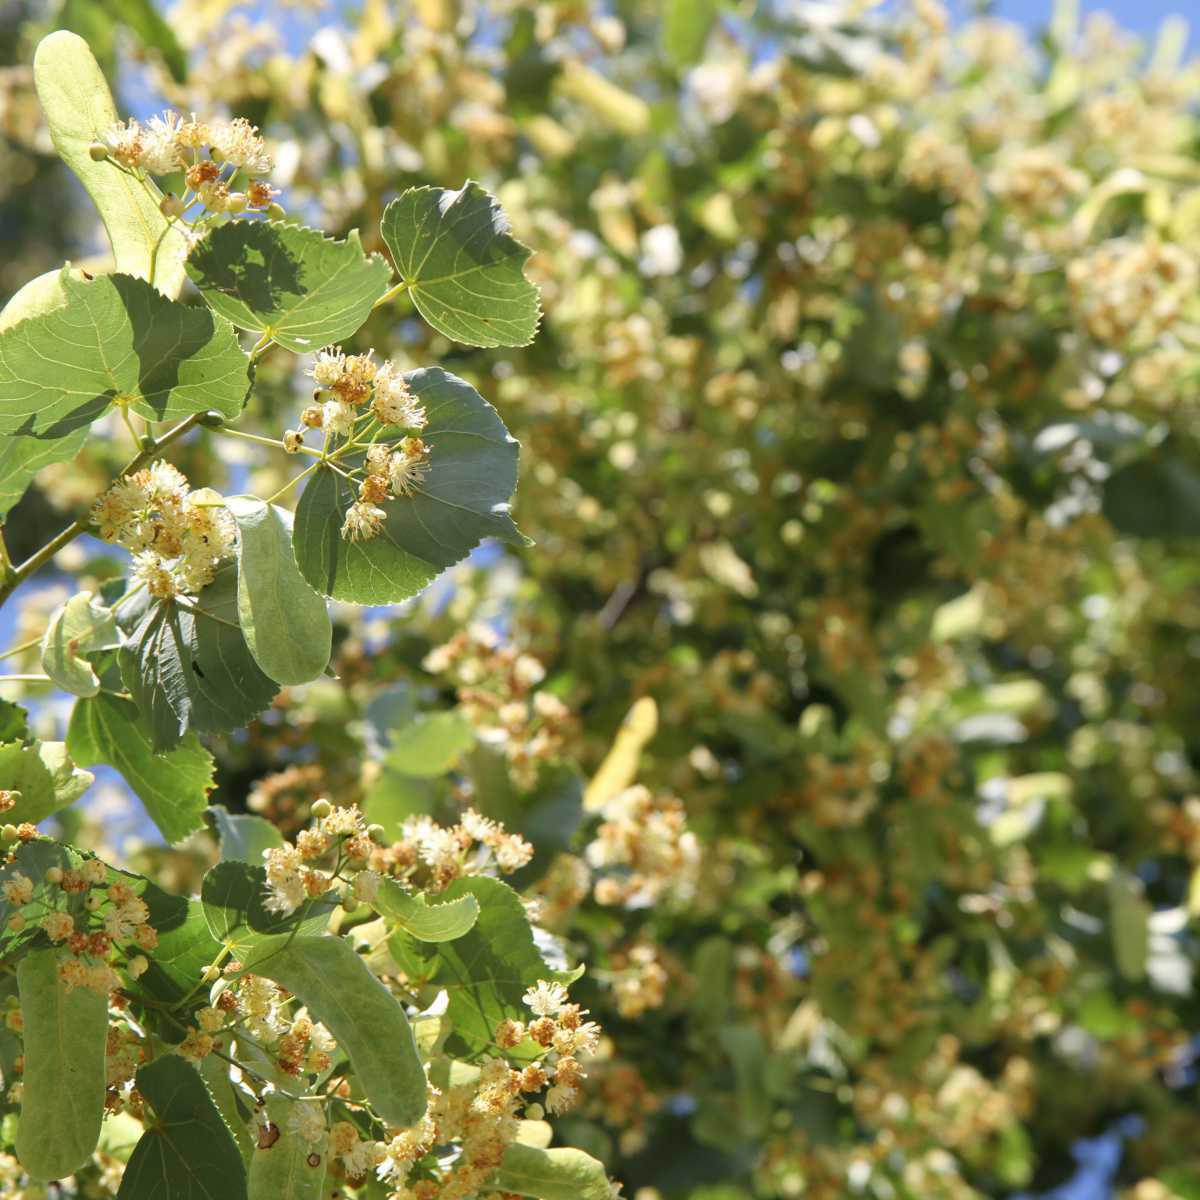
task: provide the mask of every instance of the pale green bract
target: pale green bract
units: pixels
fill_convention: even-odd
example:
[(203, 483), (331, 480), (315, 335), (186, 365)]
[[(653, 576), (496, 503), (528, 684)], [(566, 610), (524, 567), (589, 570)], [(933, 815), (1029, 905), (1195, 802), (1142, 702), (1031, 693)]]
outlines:
[(225, 501), (238, 526), (238, 569), (237, 614), (248, 647), (261, 669), (278, 683), (291, 685), (309, 682), (321, 674), (329, 662), (332, 643), (332, 626), (325, 600), (309, 586), (298, 569), (292, 547), (292, 514), (252, 496), (235, 496)]
[(34, 79), (56, 152), (78, 177), (98, 210), (112, 245), (117, 270), (148, 279), (154, 262), (153, 282), (165, 295), (176, 296), (183, 282), (187, 240), (181, 228), (170, 228), (158, 206), (159, 190), (151, 183), (141, 184), (108, 163), (93, 161), (88, 148), (118, 119), (108, 85), (85, 40), (62, 29), (41, 40), (34, 58)]
[(313, 937), (297, 936), (284, 948), (264, 958), (255, 967), (256, 973), (271, 978), (297, 996), (326, 1027), (349, 1058), (356, 1076), (380, 1119), (404, 1128), (419, 1120), (426, 1108), (426, 1080), (411, 1028), (400, 1003), (374, 975), (346, 941), (332, 936)]
[(100, 681), (92, 666), (82, 655), (119, 647), (120, 638), (115, 619), (110, 610), (97, 602), (90, 592), (80, 592), (53, 613), (42, 642), (41, 653), (43, 670), (63, 690), (81, 697), (94, 696), (100, 689)]
[(430, 187), (410, 188), (386, 206), (380, 228), (398, 272), (422, 317), (437, 331), (458, 342), (480, 347), (525, 346), (533, 340), (541, 316), (538, 289), (524, 277), (524, 265), (533, 252), (511, 236), (507, 221), (496, 200), (472, 180), (456, 191)]
[(363, 324), (375, 303), (387, 289), (391, 273), (381, 255), (364, 255), (356, 230), (343, 240), (330, 239), (319, 231), (303, 226), (273, 222), (234, 221), (213, 230), (189, 255), (186, 270), (213, 310), (240, 328), (268, 335), (274, 342), (300, 354), (349, 337)]
[[(424, 406), (429, 422), (420, 435), (430, 449), (428, 473), (411, 494), (382, 502), (386, 519), (378, 535), (358, 542), (345, 539), (340, 532), (346, 511), (357, 499), (357, 491), (343, 475), (328, 467), (320, 467), (306, 486), (296, 510), (294, 548), (299, 568), (312, 587), (330, 598), (361, 604), (394, 604), (417, 593), (448, 567), (463, 559), (484, 537), (493, 536), (518, 545), (524, 542), (508, 511), (517, 478), (518, 446), (493, 408), (468, 383), (437, 367), (414, 371), (405, 377), (413, 394)], [(349, 455), (345, 461), (356, 465), (361, 456)], [(391, 440), (398, 443), (402, 435), (398, 430)]]
[(228, 419), (240, 413), (250, 388), (249, 362), (228, 322), (207, 310), (169, 300), (144, 281), (129, 275), (112, 275), (81, 282), (63, 274), (67, 304), (20, 322), (0, 334), (0, 433), (30, 435), (43, 439), (61, 438), (90, 424), (120, 404), (151, 421), (171, 420), (213, 409)]
[(397, 881), (385, 877), (380, 882), (378, 893), (371, 902), (372, 906), (389, 921), (419, 941), (428, 942), (443, 942), (453, 940), (466, 934), (476, 922), (480, 911), (478, 901), (472, 896), (462, 896), (446, 902), (429, 904), (423, 896), (409, 893)]
[(326, 1171), (328, 1134), (324, 1134), (314, 1143), (305, 1142), (292, 1128), (293, 1114), (298, 1106), (319, 1107), (320, 1101), (295, 1101), (276, 1093), (267, 1098), (266, 1113), (280, 1136), (268, 1144), (261, 1144), (253, 1150), (249, 1166), (249, 1200), (321, 1200)]
[(502, 1164), (489, 1181), (489, 1186), (497, 1191), (510, 1192), (545, 1200), (609, 1200), (611, 1192), (603, 1164), (583, 1151), (571, 1148), (544, 1149), (517, 1143), (506, 1148)]
[(16, 1137), (16, 1154), (23, 1168), (35, 1180), (54, 1180), (70, 1174), (90, 1159), (100, 1134), (105, 1098), (105, 1045), (108, 1023), (106, 998), (86, 987), (69, 988), (59, 975), (59, 965), (67, 952), (47, 948), (30, 950), (17, 966), (18, 989), (24, 1022), (24, 1072), (20, 1114)]

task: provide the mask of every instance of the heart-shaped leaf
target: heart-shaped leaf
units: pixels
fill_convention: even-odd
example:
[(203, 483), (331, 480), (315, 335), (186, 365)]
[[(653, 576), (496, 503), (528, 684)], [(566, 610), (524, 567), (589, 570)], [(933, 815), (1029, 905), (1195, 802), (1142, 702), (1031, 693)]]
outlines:
[(241, 350), (231, 324), (206, 309), (171, 301), (143, 280), (125, 274), (80, 281), (63, 274), (66, 305), (22, 322), (0, 333), (0, 432), (25, 434), (44, 439), (61, 438), (87, 425), (120, 404), (153, 421), (174, 419), (213, 408), (229, 418), (240, 413), (250, 387), (249, 357)]
[(256, 221), (234, 221), (216, 228), (189, 253), (186, 271), (213, 309), (240, 328), (269, 335), (275, 342), (300, 354), (349, 337), (363, 324), (377, 299), (388, 289), (392, 271), (378, 254), (364, 255), (356, 230), (344, 240), (329, 239), (319, 231), (298, 225)]
[(435, 330), (456, 341), (480, 347), (523, 346), (532, 342), (541, 316), (538, 289), (524, 277), (524, 264), (533, 252), (510, 235), (508, 223), (497, 201), (472, 180), (456, 191), (430, 187), (410, 188), (386, 206), (380, 229), (399, 273), (419, 312)]
[(384, 878), (371, 905), (386, 919), (419, 941), (430, 942), (450, 941), (463, 936), (472, 928), (479, 916), (479, 905), (473, 896), (462, 896), (446, 902), (430, 904), (423, 895), (408, 893), (396, 880)]
[[(342, 537), (341, 528), (347, 509), (357, 500), (357, 489), (344, 475), (329, 467), (320, 467), (306, 487), (295, 513), (294, 546), (299, 569), (311, 585), (326, 596), (359, 604), (393, 604), (416, 594), (443, 570), (461, 560), (487, 535), (522, 545), (522, 538), (509, 514), (509, 502), (516, 485), (518, 446), (493, 408), (469, 384), (437, 367), (414, 371), (407, 378), (411, 391), (424, 406), (429, 421), (421, 436), (430, 449), (429, 470), (412, 494), (383, 502), (386, 520), (376, 537), (355, 542)], [(360, 466), (361, 455), (347, 455), (340, 460), (343, 468)]]

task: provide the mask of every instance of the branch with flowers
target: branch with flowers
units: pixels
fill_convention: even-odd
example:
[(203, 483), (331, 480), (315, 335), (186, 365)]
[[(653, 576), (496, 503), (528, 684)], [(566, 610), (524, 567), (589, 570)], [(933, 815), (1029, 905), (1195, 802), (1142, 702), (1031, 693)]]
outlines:
[[(489, 536), (523, 541), (509, 514), (519, 449), (497, 413), (469, 383), (434, 365), (406, 372), (395, 360), (342, 350), (373, 312), (402, 294), (442, 336), (479, 348), (528, 344), (540, 319), (538, 296), (496, 201), (478, 186), (409, 189), (385, 208), (380, 232), (393, 262), (290, 220), (279, 203), (268, 146), (251, 123), (166, 115), (121, 122), (84, 42), (59, 32), (41, 46), (34, 69), (56, 146), (94, 199), (112, 238), (116, 271), (97, 275), (66, 267), (18, 292), (0, 320), (0, 434), (26, 454), (29, 472), (73, 458), (88, 439), (124, 429), (135, 443), (131, 461), (72, 523), (18, 565), (6, 561), (0, 603), (85, 532), (129, 553), (128, 574), (60, 605), (40, 642), (41, 676), (5, 675), (7, 682), (44, 681), (74, 698), (65, 743), (35, 737), (18, 706), (3, 702), (0, 750), (0, 962), (6, 973), (1, 1069), (17, 1112), (14, 1152), (22, 1173), (35, 1184), (97, 1169), (117, 1128), (130, 1138), (118, 1194), (131, 1200), (187, 1194), (313, 1198), (334, 1186), (419, 1200), (487, 1193), (607, 1200), (610, 1188), (599, 1162), (570, 1147), (550, 1148), (544, 1117), (571, 1109), (601, 1032), (567, 991), (580, 974), (549, 953), (518, 893), (504, 881), (533, 867), (534, 845), (473, 806), (448, 825), (422, 814), (370, 825), (357, 805), (315, 800), (292, 838), (268, 821), (207, 807), (215, 761), (201, 737), (240, 730), (289, 687), (315, 681), (328, 670), (333, 636), (327, 601), (386, 605), (409, 599)], [(172, 846), (212, 825), (221, 855), (190, 898), (37, 831), (86, 792), (97, 764), (118, 770)], [(225, 495), (193, 483), (166, 455), (197, 432), (266, 445), (307, 464), (271, 496)], [(541, 668), (524, 657), (504, 668), (504, 690), (478, 692), (474, 703), (497, 708), (516, 753), (498, 769), (524, 781), (566, 714), (555, 698), (530, 699)], [(267, 352), (306, 355), (313, 389), (296, 425), (273, 438), (235, 427), (254, 398), (257, 365)], [(462, 738), (454, 722), (433, 725), (435, 760)], [(186, 276), (200, 303), (177, 299)], [(276, 503), (302, 485), (294, 512)]]

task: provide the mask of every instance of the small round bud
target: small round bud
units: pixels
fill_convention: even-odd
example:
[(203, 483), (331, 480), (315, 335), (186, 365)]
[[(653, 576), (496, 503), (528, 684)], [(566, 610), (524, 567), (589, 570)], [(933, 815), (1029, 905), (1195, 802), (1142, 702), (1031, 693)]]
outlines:
[(14, 932), (19, 932), (25, 928), (26, 924), (26, 918), (20, 913), (14, 913), (8, 920), (7, 925), (10, 930)]
[(236, 192), (229, 195), (226, 202), (226, 210), (233, 213), (238, 213), (243, 211), (247, 208), (248, 200), (246, 194), (242, 192)]
[(286, 211), (278, 202), (273, 202), (267, 207), (266, 212), (269, 217), (273, 219), (280, 219), (286, 216)]
[(298, 453), (302, 448), (304, 440), (304, 433), (299, 430), (286, 430), (283, 435), (282, 441), (286, 453), (293, 454)]
[(0, 830), (0, 841), (7, 843), (15, 842), (18, 838), (19, 834), (16, 826), (10, 823), (6, 823)]
[(136, 955), (128, 961), (127, 968), (128, 974), (135, 979), (141, 976), (149, 968), (149, 963), (146, 957), (142, 955)]
[(356, 911), (359, 906), (359, 900), (351, 893), (343, 897), (341, 904), (342, 909), (348, 914)]
[(144, 434), (140, 440), (141, 449), (148, 451), (153, 450), (156, 446), (157, 442), (153, 435), (149, 434)]
[(322, 819), (330, 815), (332, 811), (332, 806), (328, 799), (321, 798), (315, 801), (312, 805), (310, 811), (311, 816), (315, 819)]
[(216, 966), (210, 963), (205, 969), (201, 977), (203, 982), (208, 983), (212, 982), (220, 977), (220, 969)]
[(385, 844), (385, 830), (383, 826), (379, 824), (372, 824), (367, 827), (368, 837), (373, 841), (381, 845)]
[(301, 415), (301, 421), (303, 425), (309, 428), (321, 428), (323, 421), (323, 413), (320, 405), (314, 405), (306, 408)]
[(524, 1111), (524, 1117), (529, 1120), (541, 1120), (544, 1115), (544, 1109), (542, 1105), (537, 1103), (533, 1103), (525, 1106)]
[(225, 419), (221, 413), (211, 411), (206, 413), (200, 418), (198, 423), (207, 428), (219, 428), (224, 425)]
[(85, 908), (90, 912), (94, 912), (98, 910), (104, 901), (104, 897), (97, 893), (90, 893), (85, 900)]
[(181, 199), (172, 193), (166, 193), (159, 204), (160, 211), (167, 219), (177, 219), (183, 216), (185, 210)]
[(209, 152), (209, 156), (212, 161), (218, 164), (222, 164), (226, 161), (223, 155), (216, 147), (210, 147)]
[(55, 867), (48, 868), (44, 875), (44, 880), (47, 885), (57, 885), (61, 883), (63, 878), (63, 872), (61, 868)]
[(108, 148), (102, 143), (97, 142), (91, 144), (88, 149), (89, 156), (93, 161), (100, 162), (105, 161), (109, 156)]

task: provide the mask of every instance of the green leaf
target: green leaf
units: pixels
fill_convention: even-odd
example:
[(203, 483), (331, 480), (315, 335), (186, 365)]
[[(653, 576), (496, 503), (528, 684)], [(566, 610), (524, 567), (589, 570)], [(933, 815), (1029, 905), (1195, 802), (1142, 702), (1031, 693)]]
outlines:
[(207, 310), (169, 300), (142, 280), (129, 275), (113, 275), (80, 282), (64, 276), (67, 305), (25, 320), (0, 333), (0, 432), (30, 435), (44, 439), (60, 438), (88, 425), (120, 403), (151, 421), (169, 420), (212, 409), (232, 418), (241, 411), (250, 387), (249, 357), (241, 350), (232, 326)]
[[(0, 884), (19, 874), (34, 882), (34, 904), (38, 903), (44, 891), (42, 884), (45, 872), (53, 866), (65, 870), (78, 865), (80, 857), (54, 841), (42, 838), (17, 846), (12, 861), (0, 864)], [(11, 904), (0, 894), (0, 959), (11, 963), (19, 949), (42, 936), (37, 920), (44, 912), (41, 907), (29, 909), (26, 917), (32, 917), (21, 931), (9, 929), (8, 921), (16, 913), (22, 911), (24, 906)]]
[(250, 1120), (252, 1115), (249, 1105), (254, 1102), (240, 1093), (230, 1076), (230, 1065), (214, 1055), (208, 1055), (199, 1061), (199, 1072), (218, 1110), (234, 1137), (243, 1161), (248, 1170), (255, 1147), (255, 1141), (250, 1132)]
[[(258, 1145), (253, 1152), (249, 1169), (249, 1200), (321, 1200), (326, 1171), (327, 1153), (327, 1134), (317, 1143), (308, 1143), (288, 1128), (292, 1113), (299, 1104), (320, 1105), (320, 1101), (295, 1101), (273, 1093), (266, 1101), (267, 1114), (280, 1133), (269, 1146)], [(310, 1160), (310, 1155), (316, 1158), (315, 1166)]]
[(194, 986), (204, 968), (215, 959), (220, 947), (210, 935), (200, 902), (169, 894), (141, 877), (113, 870), (113, 875), (122, 877), (146, 903), (149, 910), (148, 922), (158, 933), (158, 943), (150, 957), (150, 968), (137, 981), (138, 988), (160, 1001), (172, 1004), (193, 993)]
[(212, 308), (239, 328), (259, 333), (268, 332), (273, 341), (299, 354), (348, 338), (365, 322), (375, 303), (388, 288), (392, 272), (380, 254), (364, 255), (356, 230), (341, 242), (324, 236), (320, 231), (293, 224), (256, 221), (233, 221), (215, 229), (189, 253), (187, 272)]
[(508, 223), (496, 200), (472, 180), (456, 191), (430, 187), (410, 188), (388, 204), (381, 222), (381, 231), (399, 273), (419, 312), (435, 330), (458, 342), (481, 347), (524, 346), (532, 342), (541, 316), (538, 289), (525, 278), (523, 268), (532, 251), (510, 236)]
[(92, 782), (94, 777), (88, 772), (77, 770), (68, 755), (62, 742), (26, 744), (14, 743), (0, 745), (0, 788), (21, 793), (20, 800), (2, 816), (5, 822), (36, 824), (77, 800)]
[(135, 1085), (155, 1114), (130, 1157), (118, 1193), (118, 1200), (225, 1200), (243, 1200), (247, 1196), (246, 1173), (236, 1142), (195, 1067), (177, 1055), (167, 1054), (138, 1069)]
[(395, 880), (385, 877), (381, 881), (379, 890), (371, 905), (376, 911), (417, 940), (425, 942), (445, 942), (464, 936), (472, 927), (479, 916), (479, 904), (473, 896), (463, 896), (448, 902), (430, 904), (424, 895), (409, 893)]
[(1138, 537), (1194, 538), (1200, 535), (1200, 475), (1178, 457), (1136, 461), (1114, 472), (1104, 485), (1102, 512), (1120, 534)]
[(665, 57), (675, 67), (686, 67), (697, 61), (703, 53), (709, 32), (720, 10), (720, 0), (667, 0), (663, 17), (662, 34), (662, 44)]
[(222, 861), (238, 861), (261, 866), (264, 851), (282, 846), (284, 842), (283, 836), (275, 825), (263, 818), (254, 815), (234, 814), (221, 806), (212, 806), (205, 811), (211, 818), (218, 836)]
[(1131, 982), (1145, 977), (1149, 945), (1149, 928), (1150, 906), (1144, 898), (1139, 884), (1126, 872), (1114, 869), (1108, 883), (1108, 892), (1113, 953), (1120, 975)]
[(67, 952), (49, 948), (32, 950), (18, 963), (17, 976), (24, 1026), (25, 1061), (19, 1123), (16, 1138), (16, 1154), (26, 1172), (35, 1180), (55, 1180), (70, 1174), (90, 1160), (100, 1135), (105, 1099), (105, 1047), (108, 1023), (106, 998), (83, 986), (69, 989), (59, 976), (59, 965)]
[(49, 464), (74, 458), (86, 442), (87, 430), (81, 429), (63, 438), (50, 440), (14, 435), (0, 436), (0, 523), (17, 504), (40, 469)]
[(448, 990), (447, 1014), (454, 1031), (446, 1047), (455, 1057), (471, 1057), (490, 1052), (496, 1026), (504, 1019), (528, 1019), (529, 1011), (522, 1002), (523, 992), (541, 980), (571, 982), (582, 972), (558, 972), (549, 967), (536, 947), (533, 932), (519, 895), (505, 884), (487, 876), (459, 878), (440, 894), (445, 902), (472, 895), (479, 904), (479, 918), (468, 932), (455, 940), (434, 944), (419, 941), (400, 930), (387, 943), (396, 963), (412, 977)]
[(381, 1120), (404, 1128), (416, 1124), (426, 1109), (426, 1080), (411, 1028), (402, 1007), (345, 940), (333, 936), (317, 937), (295, 937), (288, 946), (257, 964), (256, 972), (269, 977), (297, 996), (317, 1020), (324, 1024), (350, 1060), (353, 1071)]
[(251, 496), (228, 497), (226, 505), (238, 525), (238, 616), (248, 647), (264, 673), (281, 684), (301, 684), (317, 678), (328, 665), (332, 644), (332, 625), (324, 598), (312, 589), (299, 572), (292, 546), (292, 513)]
[[(412, 391), (424, 405), (429, 421), (421, 436), (430, 448), (429, 472), (413, 495), (385, 501), (386, 523), (376, 538), (355, 542), (342, 539), (340, 531), (345, 512), (358, 496), (344, 476), (329, 468), (320, 468), (306, 487), (296, 511), (294, 551), (302, 574), (315, 589), (332, 598), (362, 604), (393, 604), (416, 594), (443, 570), (461, 560), (487, 535), (520, 544), (522, 539), (509, 514), (509, 501), (516, 486), (518, 446), (492, 407), (469, 384), (437, 367), (414, 371), (406, 377)], [(346, 464), (358, 466), (362, 457), (347, 456)]]
[(88, 766), (104, 763), (115, 768), (146, 807), (148, 813), (168, 843), (176, 843), (203, 826), (203, 815), (213, 783), (214, 761), (195, 735), (190, 734), (168, 753), (157, 755), (139, 719), (136, 707), (128, 700), (102, 692), (96, 696), (76, 702), (69, 724), (66, 747), (77, 761)]
[(411, 722), (392, 733), (390, 749), (385, 759), (385, 766), (406, 775), (429, 778), (439, 776), (450, 770), (476, 743), (475, 732), (469, 722), (457, 710), (429, 714), (419, 714)]
[(542, 1149), (518, 1143), (506, 1147), (502, 1164), (488, 1182), (488, 1190), (514, 1193), (546, 1200), (609, 1200), (611, 1190), (604, 1166), (601, 1162), (580, 1150), (569, 1148)]
[(247, 724), (270, 704), (279, 688), (257, 665), (238, 622), (238, 572), (235, 564), (228, 563), (219, 568), (212, 582), (195, 597), (196, 613), (176, 601), (162, 601), (150, 607), (120, 654), (121, 676), (149, 727), (155, 752), (175, 747), (189, 729), (206, 732), (228, 731)]
[(118, 647), (120, 643), (118, 628), (110, 610), (99, 604), (90, 592), (79, 592), (53, 614), (42, 641), (41, 658), (43, 669), (57, 685), (67, 692), (83, 697), (95, 695), (100, 689), (100, 682), (91, 665), (82, 655)]
[(338, 895), (332, 891), (305, 901), (294, 913), (283, 915), (266, 909), (266, 875), (263, 867), (232, 860), (218, 863), (206, 873), (202, 882), (201, 901), (210, 932), (216, 941), (234, 948), (237, 956), (248, 966), (281, 947), (295, 934), (316, 936), (324, 932), (332, 909), (338, 905)]
[(155, 262), (154, 284), (170, 297), (177, 294), (184, 280), (183, 261), (187, 251), (187, 236), (178, 226), (170, 228), (158, 207), (160, 195), (153, 183), (142, 184), (109, 163), (91, 160), (88, 149), (118, 118), (108, 86), (85, 40), (61, 29), (42, 40), (34, 56), (34, 80), (56, 151), (82, 183), (96, 207), (112, 244), (117, 271), (149, 279), (152, 257)]

